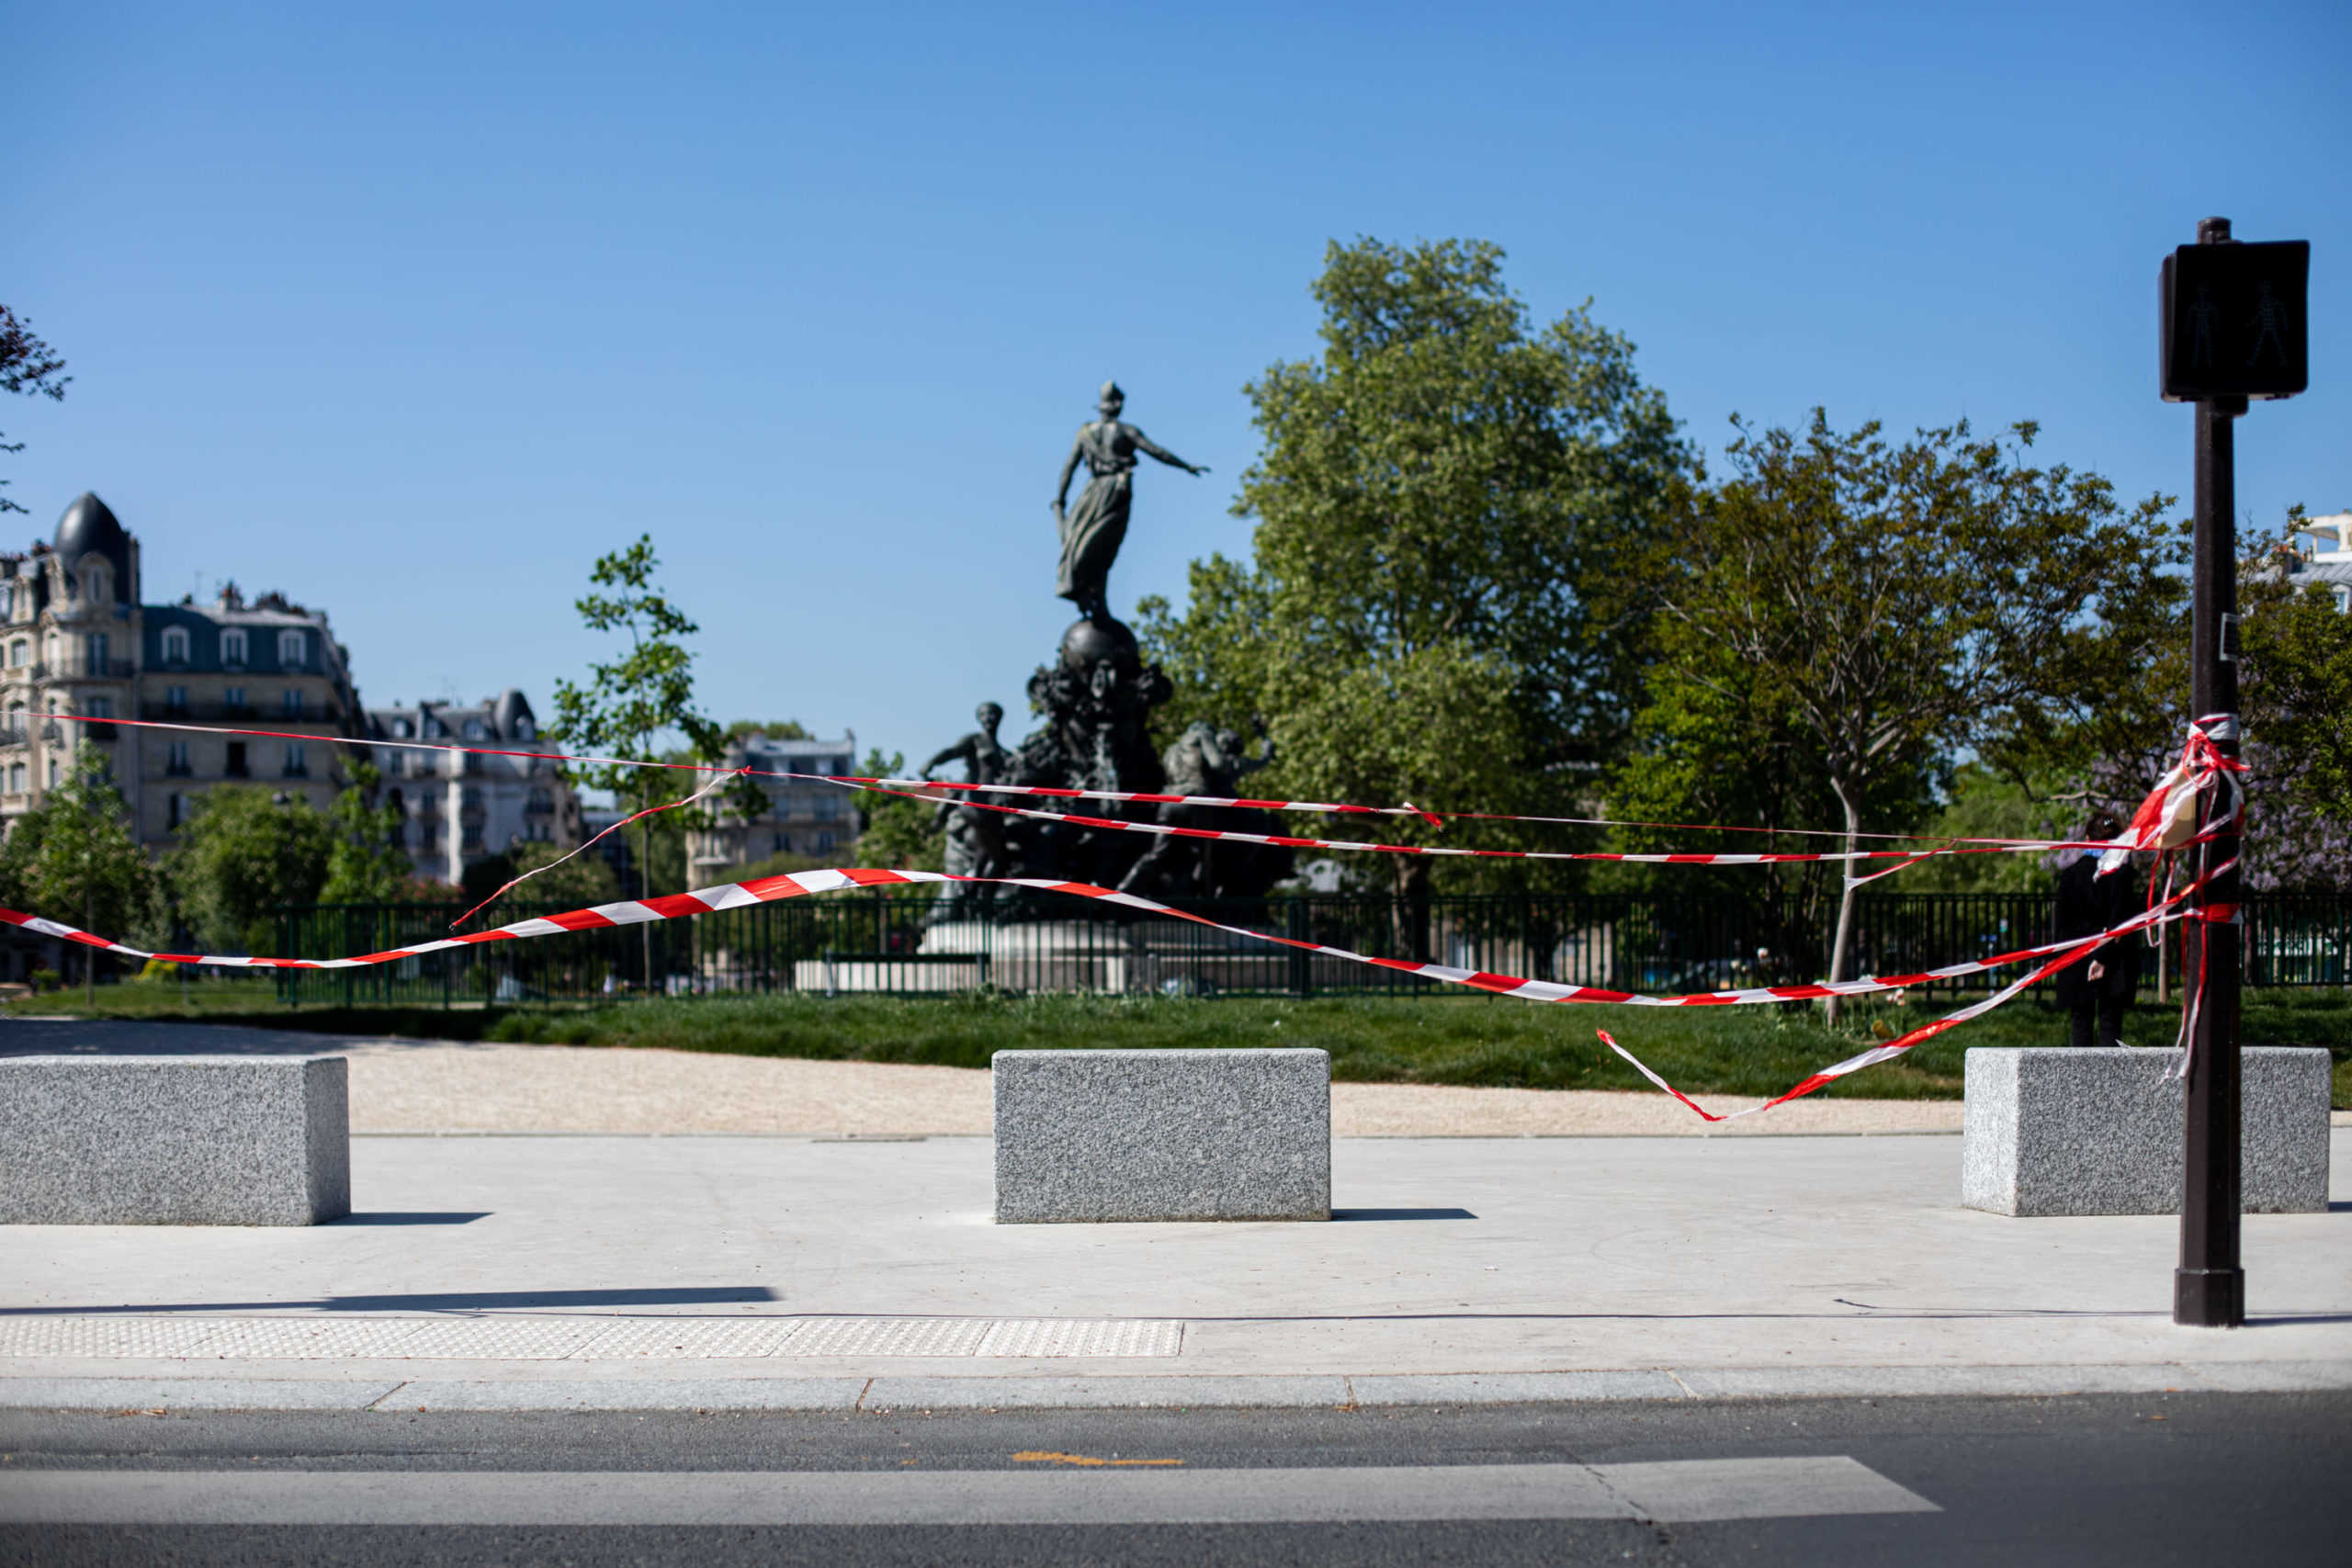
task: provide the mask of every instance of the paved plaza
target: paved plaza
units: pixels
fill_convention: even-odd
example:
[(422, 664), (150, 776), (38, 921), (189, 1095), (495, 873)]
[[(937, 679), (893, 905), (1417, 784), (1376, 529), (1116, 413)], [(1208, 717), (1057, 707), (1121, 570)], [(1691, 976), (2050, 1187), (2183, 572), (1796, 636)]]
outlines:
[[(890, 1128), (887, 1084), (987, 1079), (938, 1068), (873, 1069), (809, 1115), (854, 1127), (795, 1134), (362, 1132), (353, 1139), (352, 1217), (318, 1227), (11, 1226), (0, 1299), (0, 1404), (227, 1407), (987, 1407), (1024, 1404), (1395, 1404), (1515, 1399), (2352, 1388), (2352, 1128), (2333, 1131), (2334, 1200), (2327, 1213), (2246, 1217), (2250, 1325), (2238, 1333), (2182, 1329), (2169, 1320), (2177, 1223), (2166, 1217), (2016, 1220), (1962, 1209), (1957, 1135), (1338, 1137), (1331, 1223), (1001, 1225), (990, 1223), (990, 1141), (924, 1130), (928, 1109)], [(462, 1049), (380, 1046), (354, 1054), (354, 1121), (370, 1122), (368, 1063), (464, 1060)], [(636, 1072), (664, 1054), (502, 1047), (559, 1065), (592, 1057)]]

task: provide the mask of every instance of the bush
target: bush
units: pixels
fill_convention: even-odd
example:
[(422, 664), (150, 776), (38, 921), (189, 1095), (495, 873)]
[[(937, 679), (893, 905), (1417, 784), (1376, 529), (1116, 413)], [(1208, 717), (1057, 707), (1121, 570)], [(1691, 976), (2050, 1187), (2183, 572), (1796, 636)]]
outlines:
[(46, 993), (60, 989), (63, 979), (59, 972), (45, 968), (37, 968), (30, 973), (28, 979), (36, 993)]

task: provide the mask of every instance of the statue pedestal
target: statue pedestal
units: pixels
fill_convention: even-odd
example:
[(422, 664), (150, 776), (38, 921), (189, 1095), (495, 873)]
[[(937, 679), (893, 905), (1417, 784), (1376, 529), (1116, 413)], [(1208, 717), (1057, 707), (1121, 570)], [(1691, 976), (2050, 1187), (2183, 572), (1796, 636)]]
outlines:
[[(1300, 954), (1271, 943), (1175, 920), (1125, 923), (1083, 920), (1021, 921), (945, 920), (927, 929), (919, 950), (909, 954), (846, 953), (798, 961), (793, 968), (796, 989), (820, 992), (939, 993), (992, 985), (1007, 990), (1114, 994), (1213, 994), (1225, 991), (1285, 993), (1297, 987)], [(1327, 984), (1342, 977), (1328, 971), (1315, 976)], [(1325, 960), (1325, 972), (1339, 966), (1337, 960)]]

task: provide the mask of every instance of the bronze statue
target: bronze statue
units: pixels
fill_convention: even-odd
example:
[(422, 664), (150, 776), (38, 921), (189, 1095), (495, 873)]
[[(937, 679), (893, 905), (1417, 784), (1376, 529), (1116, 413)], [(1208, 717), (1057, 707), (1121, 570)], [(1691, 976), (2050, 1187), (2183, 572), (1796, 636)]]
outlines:
[[(1216, 897), (1254, 896), (1289, 871), (1289, 852), (1268, 846), (1225, 843), (1172, 833), (1154, 836), (1148, 848), (1119, 883), (1119, 891)], [(1196, 720), (1163, 752), (1164, 793), (1233, 799), (1241, 778), (1272, 765), (1276, 759), (1272, 741), (1264, 740), (1260, 757), (1246, 756), (1243, 738), (1236, 731)], [(1231, 809), (1166, 802), (1157, 807), (1156, 819), (1162, 826), (1195, 829), (1232, 827), (1259, 831), (1269, 830)]]
[[(953, 800), (939, 806), (933, 821), (947, 830), (947, 870), (958, 875), (1000, 876), (1009, 874), (1009, 860), (999, 814)], [(959, 760), (966, 763), (967, 784), (994, 784), (1009, 782), (1015, 759), (996, 739), (1004, 710), (995, 702), (983, 702), (974, 714), (981, 728), (939, 751), (922, 766), (922, 776), (928, 780), (942, 764)], [(974, 791), (973, 799), (994, 800), (994, 795)]]
[[(1107, 576), (1123, 541), (1130, 515), (1133, 474), (1138, 451), (1197, 476), (1209, 472), (1205, 467), (1192, 465), (1150, 441), (1141, 431), (1119, 420), (1125, 395), (1114, 381), (1103, 384), (1098, 406), (1103, 418), (1082, 426), (1062, 471), (1052, 506), (1062, 540), (1056, 594), (1076, 603), (1084, 617), (1104, 623), (1112, 620), (1107, 604)], [(1064, 510), (1070, 481), (1082, 460), (1091, 476), (1074, 509)]]

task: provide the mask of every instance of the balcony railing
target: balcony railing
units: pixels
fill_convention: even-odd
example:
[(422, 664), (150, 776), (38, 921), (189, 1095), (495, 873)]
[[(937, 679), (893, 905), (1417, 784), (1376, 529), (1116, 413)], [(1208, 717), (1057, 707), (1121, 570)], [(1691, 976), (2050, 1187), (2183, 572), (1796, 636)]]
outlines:
[(117, 659), (93, 660), (79, 656), (66, 655), (54, 660), (37, 662), (31, 666), (33, 679), (40, 681), (57, 679), (107, 679), (126, 680), (135, 676), (137, 667), (134, 660)]

